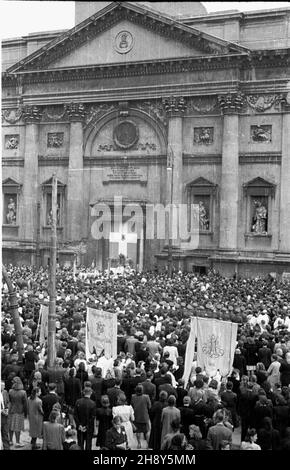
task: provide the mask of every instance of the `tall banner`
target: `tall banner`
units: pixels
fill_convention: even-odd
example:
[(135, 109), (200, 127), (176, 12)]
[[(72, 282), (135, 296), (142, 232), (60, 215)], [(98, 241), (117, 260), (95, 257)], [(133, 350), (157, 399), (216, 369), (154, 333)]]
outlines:
[(223, 321), (210, 318), (197, 318), (197, 362), (198, 366), (205, 370), (208, 375), (212, 377), (216, 375), (218, 370), (222, 377), (229, 375), (232, 367), (236, 343), (238, 324), (227, 321)]
[(42, 303), (40, 310), (40, 319), (41, 317), (40, 324), (40, 329), (39, 342), (41, 346), (44, 344), (48, 336), (48, 320), (49, 308), (47, 305), (43, 305)]
[(95, 353), (98, 357), (103, 353), (107, 359), (113, 358), (115, 359), (117, 355), (117, 314), (115, 313), (109, 312), (88, 307), (87, 309), (86, 330), (86, 355), (87, 361)]
[(197, 333), (196, 328), (197, 318), (192, 316), (191, 321), (191, 328), (189, 337), (187, 342), (186, 349), (184, 368), (184, 373), (182, 379), (183, 379), (185, 383), (185, 387), (186, 387), (189, 379), (192, 367), (193, 360), (194, 358), (195, 349), (196, 333)]

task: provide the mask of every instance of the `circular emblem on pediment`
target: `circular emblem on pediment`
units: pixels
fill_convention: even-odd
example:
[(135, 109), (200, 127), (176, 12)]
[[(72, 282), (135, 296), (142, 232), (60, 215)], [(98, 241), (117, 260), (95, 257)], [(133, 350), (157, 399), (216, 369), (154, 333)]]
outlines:
[(139, 132), (137, 127), (135, 123), (128, 120), (126, 120), (119, 123), (115, 128), (113, 132), (113, 138), (115, 143), (119, 148), (126, 149), (130, 148), (136, 144), (139, 138)]
[(128, 53), (132, 48), (134, 43), (134, 41), (133, 37), (131, 33), (127, 31), (120, 31), (116, 36), (115, 38), (114, 45), (115, 50), (119, 53), (122, 54)]

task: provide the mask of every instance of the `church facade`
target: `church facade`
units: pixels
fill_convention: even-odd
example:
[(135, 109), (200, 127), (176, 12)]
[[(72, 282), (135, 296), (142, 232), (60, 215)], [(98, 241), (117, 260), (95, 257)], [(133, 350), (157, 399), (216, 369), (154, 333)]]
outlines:
[[(244, 13), (233, 11), (208, 14), (201, 3), (175, 2), (76, 2), (76, 26), (70, 30), (35, 34), (3, 42), (2, 117), (3, 262), (48, 265), (50, 253), (52, 178), (56, 174), (58, 184), (57, 199), (58, 263), (70, 265), (77, 254), (79, 263), (104, 269), (117, 263), (120, 254), (139, 270), (167, 268), (169, 239), (175, 268), (202, 273), (211, 267), (226, 275), (238, 274), (252, 276), (290, 271), (290, 90), (289, 86), (290, 8)], [(177, 232), (171, 238), (172, 214), (169, 204), (185, 209), (179, 212)], [(190, 233), (193, 221), (198, 235)]]

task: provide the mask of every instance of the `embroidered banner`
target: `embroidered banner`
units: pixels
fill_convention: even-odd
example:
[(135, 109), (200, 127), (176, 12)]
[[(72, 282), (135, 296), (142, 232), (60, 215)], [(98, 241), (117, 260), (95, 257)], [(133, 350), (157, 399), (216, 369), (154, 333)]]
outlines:
[(207, 318), (197, 318), (197, 362), (198, 366), (205, 370), (208, 375), (214, 377), (218, 370), (222, 377), (227, 376), (231, 371), (236, 343), (238, 325), (235, 323), (219, 320)]
[(86, 355), (87, 361), (95, 353), (98, 357), (103, 353), (107, 359), (113, 358), (115, 359), (117, 355), (117, 314), (88, 307), (87, 309), (86, 330)]

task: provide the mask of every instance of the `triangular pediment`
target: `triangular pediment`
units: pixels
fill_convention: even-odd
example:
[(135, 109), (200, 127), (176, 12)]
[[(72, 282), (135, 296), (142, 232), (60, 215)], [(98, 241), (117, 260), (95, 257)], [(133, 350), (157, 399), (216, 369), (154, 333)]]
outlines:
[(187, 184), (188, 187), (212, 187), (216, 186), (215, 184), (206, 179), (202, 177), (200, 177)]
[(260, 177), (257, 177), (248, 182), (243, 186), (248, 187), (257, 187), (266, 188), (264, 187), (272, 188), (274, 185), (271, 183)]
[(2, 183), (2, 186), (10, 187), (9, 186), (17, 187), (22, 186), (19, 183), (11, 178), (9, 178), (5, 179)]
[[(50, 178), (42, 183), (42, 185), (43, 187), (52, 186), (53, 180), (52, 176), (51, 178)], [(58, 179), (57, 180), (57, 186), (62, 188), (66, 186)]]
[(111, 4), (70, 30), (65, 32), (55, 39), (8, 69), (6, 73), (18, 73), (31, 71), (44, 71), (78, 67), (99, 66), (111, 64), (123, 64), (166, 59), (199, 57), (235, 54), (248, 54), (249, 50), (239, 45), (226, 41), (183, 24), (169, 16), (158, 13), (148, 9), (144, 6), (132, 4), (128, 2), (112, 2)]

